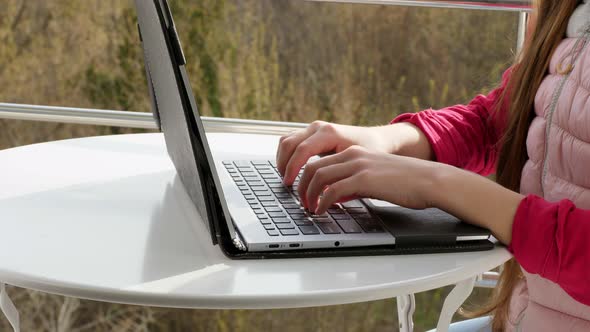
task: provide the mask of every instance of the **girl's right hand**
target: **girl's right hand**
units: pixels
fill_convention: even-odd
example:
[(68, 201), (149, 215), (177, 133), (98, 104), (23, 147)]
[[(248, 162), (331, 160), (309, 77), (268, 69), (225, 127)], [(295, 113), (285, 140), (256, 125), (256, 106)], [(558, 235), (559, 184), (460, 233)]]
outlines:
[(334, 153), (340, 152), (351, 146), (356, 145), (361, 146), (369, 150), (379, 152), (391, 152), (384, 136), (377, 132), (376, 127), (363, 127), (335, 124), (322, 121), (314, 121), (307, 128), (293, 132), (280, 138), (276, 161), (278, 170), (283, 176), (285, 185), (292, 185), (301, 167), (304, 166), (311, 157), (319, 154)]

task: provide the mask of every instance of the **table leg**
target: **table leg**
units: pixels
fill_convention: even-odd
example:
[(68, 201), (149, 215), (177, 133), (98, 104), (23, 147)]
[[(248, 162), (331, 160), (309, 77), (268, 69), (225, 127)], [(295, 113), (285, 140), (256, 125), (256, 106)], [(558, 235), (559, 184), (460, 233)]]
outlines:
[(20, 327), (19, 314), (16, 308), (6, 292), (5, 283), (0, 283), (0, 310), (2, 311), (14, 330), (14, 332), (20, 332)]
[(444, 302), (439, 319), (436, 330), (438, 332), (447, 332), (453, 316), (459, 308), (471, 293), (474, 287), (477, 276), (464, 280), (456, 284), (454, 289), (449, 293)]
[(399, 332), (409, 332), (413, 331), (413, 316), (415, 309), (415, 299), (414, 294), (410, 294), (406, 295), (397, 297), (397, 306), (399, 326)]

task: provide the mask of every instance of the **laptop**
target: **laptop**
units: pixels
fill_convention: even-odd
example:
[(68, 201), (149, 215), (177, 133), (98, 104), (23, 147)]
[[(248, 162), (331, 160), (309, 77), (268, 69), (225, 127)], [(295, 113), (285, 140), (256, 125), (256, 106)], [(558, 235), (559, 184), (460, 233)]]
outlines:
[(187, 192), (211, 234), (213, 244), (219, 245), (225, 254), (232, 258), (272, 258), (446, 252), (484, 250), (493, 248), (489, 231), (463, 222), (437, 209), (413, 210), (395, 206), (377, 204), (370, 200), (354, 200), (333, 205), (324, 215), (314, 215), (302, 208), (296, 190), (297, 180), (292, 188), (284, 186), (273, 160), (213, 160), (185, 67), (186, 61), (167, 0), (136, 0), (139, 36), (143, 47), (146, 73), (154, 117), (164, 135), (168, 153)]

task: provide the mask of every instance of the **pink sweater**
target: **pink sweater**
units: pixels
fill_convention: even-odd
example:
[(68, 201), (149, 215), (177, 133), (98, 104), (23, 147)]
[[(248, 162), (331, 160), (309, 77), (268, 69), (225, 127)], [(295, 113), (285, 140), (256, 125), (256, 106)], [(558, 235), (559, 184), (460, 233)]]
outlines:
[[(590, 275), (590, 210), (579, 209), (571, 201), (566, 199), (556, 202), (549, 202), (536, 195), (528, 195), (520, 204), (514, 219), (512, 231), (512, 241), (508, 248), (526, 271), (532, 274), (537, 274), (556, 283), (573, 298), (582, 304), (590, 305), (590, 283), (587, 279)], [(508, 81), (510, 74), (510, 69), (504, 73), (501, 85), (486, 96), (482, 95), (478, 96), (466, 105), (458, 105), (435, 111), (431, 109), (413, 114), (402, 114), (391, 122), (409, 122), (420, 128), (428, 138), (438, 162), (449, 164), (484, 175), (488, 175), (494, 172), (498, 156), (498, 141), (504, 131), (507, 105), (503, 105), (498, 113), (494, 114), (495, 107)]]

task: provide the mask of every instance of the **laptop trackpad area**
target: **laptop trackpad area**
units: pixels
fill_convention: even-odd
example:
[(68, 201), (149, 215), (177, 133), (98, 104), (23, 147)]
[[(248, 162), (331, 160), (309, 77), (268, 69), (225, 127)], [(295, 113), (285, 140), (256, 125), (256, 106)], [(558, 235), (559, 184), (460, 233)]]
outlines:
[(365, 200), (365, 202), (374, 213), (378, 215), (386, 228), (396, 239), (396, 244), (401, 246), (406, 245), (412, 246), (421, 245), (447, 245), (466, 240), (484, 240), (489, 238), (490, 232), (486, 229), (463, 222), (457, 218), (439, 209), (433, 208), (418, 210), (406, 208), (386, 202), (377, 200)]

